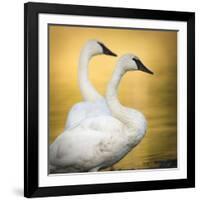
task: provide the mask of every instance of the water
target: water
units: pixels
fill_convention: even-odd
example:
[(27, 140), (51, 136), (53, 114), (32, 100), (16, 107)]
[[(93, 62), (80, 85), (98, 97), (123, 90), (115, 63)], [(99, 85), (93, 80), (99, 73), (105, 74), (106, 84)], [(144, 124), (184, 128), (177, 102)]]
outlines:
[[(162, 78), (163, 80), (162, 84), (158, 84), (154, 85), (153, 82), (154, 82), (153, 77), (148, 77), (149, 81), (144, 85), (142, 79), (135, 81), (131, 81), (131, 76), (133, 77), (134, 75), (132, 73), (130, 77), (125, 76), (122, 81), (119, 94), (120, 98), (124, 105), (135, 108), (143, 112), (148, 122), (148, 127), (147, 132), (144, 138), (140, 144), (135, 148), (125, 157), (119, 162), (107, 170), (137, 169), (155, 168), (176, 167), (177, 151), (177, 125), (176, 102), (176, 85), (175, 81), (172, 85), (172, 78), (168, 79)], [(57, 135), (63, 130), (64, 124), (67, 115), (66, 102), (63, 106), (59, 106), (57, 113), (53, 118), (51, 122), (56, 124), (51, 126), (55, 133), (51, 135), (51, 143)], [(133, 88), (125, 86), (133, 83), (138, 87)], [(140, 82), (143, 83), (142, 89), (140, 86)], [(130, 81), (125, 80), (129, 77)], [(70, 98), (70, 102), (74, 100)], [(165, 76), (160, 74), (159, 76)], [(64, 92), (63, 90), (61, 94)], [(73, 104), (72, 102), (69, 103)]]
[[(127, 36), (122, 38), (123, 42), (118, 45), (122, 47), (119, 50), (129, 49), (129, 52), (137, 52), (144, 63), (148, 65), (151, 70), (154, 71), (154, 76), (140, 72), (128, 72), (123, 78), (120, 84), (119, 91), (119, 98), (122, 104), (128, 107), (140, 110), (145, 116), (148, 123), (148, 127), (146, 135), (139, 145), (130, 152), (120, 161), (114, 165), (104, 170), (146, 169), (159, 168), (166, 168), (177, 167), (177, 89), (176, 46), (176, 32), (152, 31), (127, 31), (122, 33)], [(109, 34), (113, 37), (108, 40), (108, 31), (103, 29), (93, 29), (88, 31), (77, 28), (54, 27), (51, 31), (50, 38), (50, 86), (49, 122), (49, 137), (51, 144), (59, 134), (63, 131), (68, 112), (75, 103), (82, 101), (78, 85), (77, 76), (77, 62), (79, 55), (80, 49), (86, 38), (93, 38), (94, 33), (104, 41), (115, 40), (115, 35), (117, 39), (123, 34), (118, 30), (110, 30)], [(99, 56), (92, 60), (90, 64), (90, 79), (100, 93), (104, 94), (107, 84), (110, 79), (116, 61), (113, 57)], [(81, 30), (84, 34), (79, 34), (79, 41), (77, 41), (76, 32), (80, 33)], [(126, 37), (133, 38), (134, 41), (131, 40), (125, 41)], [(141, 40), (146, 42), (142, 43), (146, 48), (141, 48)], [(117, 44), (115, 43), (116, 46), (110, 49), (117, 49)]]

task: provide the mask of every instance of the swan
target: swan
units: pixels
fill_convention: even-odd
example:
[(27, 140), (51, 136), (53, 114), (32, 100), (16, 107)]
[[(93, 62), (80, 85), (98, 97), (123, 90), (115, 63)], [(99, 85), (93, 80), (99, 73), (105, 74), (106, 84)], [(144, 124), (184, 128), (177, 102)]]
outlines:
[(105, 102), (104, 98), (100, 95), (92, 85), (89, 80), (88, 77), (88, 66), (90, 59), (94, 56), (102, 54), (113, 56), (117, 56), (117, 55), (107, 48), (103, 43), (96, 40), (88, 40), (82, 49), (80, 55), (78, 71), (78, 77), (80, 90), (84, 100), (84, 102), (80, 102), (74, 105), (69, 112), (68, 115), (65, 125), (65, 129), (69, 129), (74, 127), (78, 125), (81, 121), (88, 117), (98, 116), (103, 114), (108, 115), (110, 114)]
[(107, 115), (87, 118), (76, 127), (70, 130), (66, 130), (59, 136), (55, 140), (50, 147), (50, 172), (64, 172), (62, 173), (71, 172), (94, 172), (107, 167), (111, 166), (120, 160), (142, 140), (146, 132), (147, 126), (147, 122), (143, 114), (137, 110), (128, 108), (120, 104), (117, 95), (117, 89), (122, 77), (126, 72), (131, 70), (134, 71), (138, 70), (152, 74), (154, 74), (142, 64), (139, 58), (132, 54), (124, 54), (118, 61), (112, 77), (107, 88), (105, 98), (107, 105), (111, 112), (111, 116)]

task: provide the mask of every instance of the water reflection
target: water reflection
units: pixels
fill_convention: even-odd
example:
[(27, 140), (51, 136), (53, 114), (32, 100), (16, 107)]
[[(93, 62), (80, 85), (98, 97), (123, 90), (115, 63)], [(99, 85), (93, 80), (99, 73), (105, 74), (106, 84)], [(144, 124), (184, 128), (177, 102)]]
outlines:
[[(176, 32), (152, 31), (128, 31), (124, 31), (108, 29), (89, 29), (73, 28), (53, 26), (50, 30), (50, 91), (49, 120), (50, 134), (49, 132), (50, 144), (63, 131), (64, 125), (69, 109), (76, 103), (82, 100), (78, 86), (77, 75), (77, 62), (82, 44), (89, 38), (99, 38), (107, 44), (112, 49), (118, 49), (118, 54), (126, 52), (134, 52), (138, 53), (143, 61), (154, 73), (154, 75), (150, 75), (140, 72), (135, 72), (127, 73), (121, 82), (119, 90), (119, 96), (120, 100), (125, 106), (137, 109), (144, 113), (148, 122), (148, 126), (147, 133), (141, 143), (119, 162), (106, 170), (140, 169), (177, 167), (177, 98), (176, 45), (177, 37)], [(103, 94), (110, 78), (116, 61), (112, 58), (104, 56), (100, 56), (93, 59), (90, 65), (90, 79), (97, 89)], [(78, 33), (79, 39), (75, 37)], [(115, 42), (113, 47), (111, 41)], [(81, 30), (83, 34), (79, 34)], [(143, 43), (143, 48), (140, 47)]]

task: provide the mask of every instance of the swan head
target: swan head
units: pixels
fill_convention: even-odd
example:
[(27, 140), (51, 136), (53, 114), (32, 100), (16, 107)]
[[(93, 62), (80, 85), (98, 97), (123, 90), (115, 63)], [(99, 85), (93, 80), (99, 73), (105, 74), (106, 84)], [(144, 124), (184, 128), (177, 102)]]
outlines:
[(85, 50), (89, 53), (90, 56), (93, 56), (103, 54), (111, 56), (118, 56), (113, 52), (101, 42), (100, 42), (96, 40), (91, 40), (87, 41), (87, 42), (84, 49)]
[(153, 74), (153, 72), (147, 68), (137, 56), (133, 54), (126, 54), (122, 56), (121, 56), (118, 61), (120, 66), (122, 67), (125, 72), (128, 71), (134, 71), (138, 70), (141, 71), (151, 74)]

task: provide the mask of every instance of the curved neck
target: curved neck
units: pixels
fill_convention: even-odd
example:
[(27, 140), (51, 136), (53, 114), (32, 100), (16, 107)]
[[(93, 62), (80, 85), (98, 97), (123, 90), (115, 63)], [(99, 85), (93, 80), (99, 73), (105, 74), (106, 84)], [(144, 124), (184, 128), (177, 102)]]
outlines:
[[(132, 112), (130, 115), (130, 110), (131, 109), (124, 107), (126, 106), (121, 105), (117, 96), (117, 92), (118, 86), (122, 77), (125, 73), (125, 72), (122, 67), (121, 68), (119, 63), (113, 74), (111, 81), (109, 82), (106, 94), (106, 101), (110, 110), (111, 110), (112, 115), (124, 124), (130, 129), (135, 129), (135, 126), (133, 117)], [(131, 110), (133, 113), (134, 111), (135, 110)]]
[(117, 66), (114, 72), (111, 80), (108, 85), (106, 95), (106, 100), (109, 107), (112, 113), (112, 115), (119, 119), (119, 120), (123, 122), (124, 121), (122, 117), (121, 119), (121, 114), (120, 114), (123, 109), (124, 111), (124, 107), (121, 105), (117, 96), (117, 92), (118, 86), (122, 77), (123, 76), (125, 72), (118, 66)]
[(89, 62), (93, 55), (91, 55), (88, 53), (87, 53), (86, 49), (83, 49), (80, 56), (78, 72), (79, 84), (80, 90), (83, 97), (85, 101), (95, 101), (100, 99), (103, 98), (96, 90), (92, 85), (88, 78), (88, 66)]

